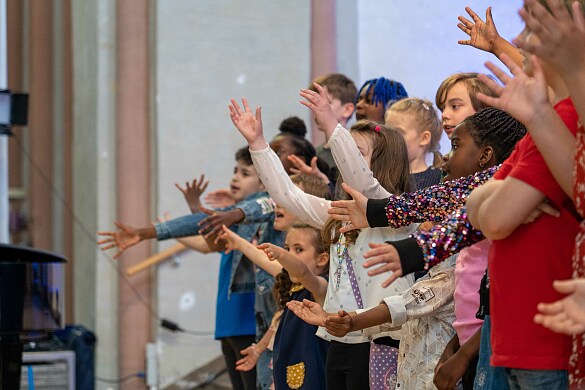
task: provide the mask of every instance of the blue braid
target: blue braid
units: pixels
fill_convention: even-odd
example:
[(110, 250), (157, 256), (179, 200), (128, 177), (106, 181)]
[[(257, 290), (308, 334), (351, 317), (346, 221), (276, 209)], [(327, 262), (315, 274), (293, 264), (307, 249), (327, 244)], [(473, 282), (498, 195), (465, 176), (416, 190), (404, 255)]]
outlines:
[(380, 78), (368, 80), (363, 84), (358, 93), (357, 97), (358, 99), (362, 92), (367, 86), (365, 93), (366, 97), (372, 90), (373, 104), (381, 103), (386, 109), (389, 104), (408, 97), (408, 95), (403, 85), (399, 82), (381, 77)]

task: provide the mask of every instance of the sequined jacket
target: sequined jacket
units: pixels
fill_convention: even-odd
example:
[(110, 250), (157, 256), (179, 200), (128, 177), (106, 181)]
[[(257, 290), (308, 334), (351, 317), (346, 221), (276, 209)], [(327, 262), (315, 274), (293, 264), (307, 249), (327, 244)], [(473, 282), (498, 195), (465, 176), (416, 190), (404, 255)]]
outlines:
[(403, 274), (407, 274), (429, 268), (442, 261), (464, 248), (484, 239), (482, 233), (471, 226), (467, 218), (465, 203), (471, 191), (488, 181), (500, 167), (496, 166), (487, 170), (462, 178), (426, 188), (412, 193), (394, 196), (384, 199), (369, 199), (367, 209), (367, 216), (370, 227), (385, 226), (399, 227), (415, 222), (431, 221), (440, 223), (428, 231), (419, 231), (404, 240), (391, 242), (396, 248), (400, 257)]

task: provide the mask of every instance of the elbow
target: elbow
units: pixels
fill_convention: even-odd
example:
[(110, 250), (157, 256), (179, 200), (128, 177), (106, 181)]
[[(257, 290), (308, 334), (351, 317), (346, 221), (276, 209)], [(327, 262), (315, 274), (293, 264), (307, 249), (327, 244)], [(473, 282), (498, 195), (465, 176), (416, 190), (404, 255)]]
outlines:
[(501, 220), (497, 215), (490, 215), (492, 216), (482, 218), (480, 223), (481, 227), (480, 229), (484, 236), (490, 239), (495, 240), (501, 240), (506, 238), (511, 235), (515, 227), (510, 226), (506, 222)]

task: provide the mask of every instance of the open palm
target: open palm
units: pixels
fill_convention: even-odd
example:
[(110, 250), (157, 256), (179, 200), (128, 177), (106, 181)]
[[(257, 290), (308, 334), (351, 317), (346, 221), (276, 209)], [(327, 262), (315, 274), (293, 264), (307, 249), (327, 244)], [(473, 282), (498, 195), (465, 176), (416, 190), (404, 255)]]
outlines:
[(256, 108), (255, 113), (252, 112), (246, 99), (243, 97), (242, 102), (244, 108), (242, 109), (234, 99), (231, 99), (231, 103), (229, 107), (231, 120), (235, 126), (246, 140), (250, 146), (264, 140), (263, 133), (261, 113), (261, 107)]

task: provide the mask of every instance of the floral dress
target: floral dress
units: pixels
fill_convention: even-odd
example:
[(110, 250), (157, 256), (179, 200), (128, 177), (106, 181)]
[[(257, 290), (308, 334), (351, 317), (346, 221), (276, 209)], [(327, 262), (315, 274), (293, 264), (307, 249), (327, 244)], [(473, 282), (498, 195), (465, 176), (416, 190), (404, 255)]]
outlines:
[[(585, 132), (582, 125), (578, 128), (573, 180), (574, 201), (576, 209), (581, 216), (585, 216)], [(578, 389), (585, 388), (585, 334), (578, 334), (573, 336), (573, 347), (569, 367), (569, 376), (571, 389)], [(573, 278), (585, 278), (585, 221), (582, 221), (575, 242), (575, 250), (573, 260)]]

